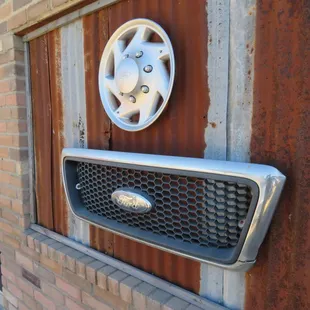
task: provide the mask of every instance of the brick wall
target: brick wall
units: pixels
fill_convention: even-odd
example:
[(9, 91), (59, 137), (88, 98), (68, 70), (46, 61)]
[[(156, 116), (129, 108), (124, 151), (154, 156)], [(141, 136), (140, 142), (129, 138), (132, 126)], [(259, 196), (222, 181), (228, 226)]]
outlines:
[(3, 291), (5, 298), (4, 304), (6, 309), (29, 309), (34, 310), (45, 309), (52, 310), (61, 309), (76, 310), (91, 309), (110, 310), (114, 309), (125, 310), (169, 310), (176, 309), (197, 310), (202, 309), (189, 303), (112, 266), (65, 245), (42, 234), (29, 229), (24, 232), (19, 248), (10, 251), (6, 250), (2, 258), (2, 269)]
[[(30, 201), (28, 151), (28, 140), (25, 77), (25, 57), (22, 39), (13, 33), (17, 33), (69, 8), (83, 2), (79, 0), (0, 0), (0, 244), (4, 301), (5, 309), (35, 310), (40, 309), (151, 309), (186, 309), (191, 310), (200, 309), (174, 296), (136, 278), (90, 257), (76, 250), (69, 248), (61, 243), (28, 229), (30, 225)], [(38, 281), (35, 286), (29, 277)], [(84, 4), (93, 2), (84, 0)]]

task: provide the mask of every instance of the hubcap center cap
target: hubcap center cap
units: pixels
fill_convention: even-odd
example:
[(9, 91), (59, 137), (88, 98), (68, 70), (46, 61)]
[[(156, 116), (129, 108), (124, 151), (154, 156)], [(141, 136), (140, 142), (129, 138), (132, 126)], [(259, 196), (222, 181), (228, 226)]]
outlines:
[(127, 59), (122, 60), (117, 68), (115, 78), (116, 84), (121, 93), (129, 93), (133, 91), (137, 85), (139, 78), (139, 69), (137, 64), (134, 60), (130, 58), (125, 58)]

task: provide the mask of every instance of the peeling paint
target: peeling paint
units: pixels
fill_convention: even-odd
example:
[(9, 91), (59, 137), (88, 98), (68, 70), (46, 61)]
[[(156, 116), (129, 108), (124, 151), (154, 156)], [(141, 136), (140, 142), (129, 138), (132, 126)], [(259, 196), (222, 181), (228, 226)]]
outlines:
[[(87, 147), (87, 143), (86, 126), (87, 128), (86, 113), (85, 84), (84, 53), (83, 28), (82, 20), (81, 19), (61, 28), (62, 51), (61, 54), (63, 101), (64, 109), (64, 132), (65, 146), (81, 148)], [(68, 224), (68, 232), (70, 237), (85, 244), (89, 245), (89, 224), (75, 217), (69, 209)]]

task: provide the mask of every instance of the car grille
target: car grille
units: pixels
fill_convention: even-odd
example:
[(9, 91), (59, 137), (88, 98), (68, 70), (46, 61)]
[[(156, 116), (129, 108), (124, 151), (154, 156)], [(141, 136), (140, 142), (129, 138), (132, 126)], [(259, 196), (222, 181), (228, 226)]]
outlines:
[[(235, 182), (213, 178), (205, 178), (142, 170), (101, 165), (87, 162), (78, 162), (77, 167), (77, 177), (79, 185), (79, 191), (83, 204), (88, 211), (101, 217), (103, 221), (107, 219), (164, 237), (196, 245), (200, 247), (231, 248), (236, 246), (239, 240), (241, 232), (251, 204), (252, 196), (251, 187), (243, 183)], [(139, 214), (123, 210), (113, 203), (111, 199), (112, 192), (120, 188), (129, 188), (142, 191), (154, 200), (154, 207), (149, 213)]]

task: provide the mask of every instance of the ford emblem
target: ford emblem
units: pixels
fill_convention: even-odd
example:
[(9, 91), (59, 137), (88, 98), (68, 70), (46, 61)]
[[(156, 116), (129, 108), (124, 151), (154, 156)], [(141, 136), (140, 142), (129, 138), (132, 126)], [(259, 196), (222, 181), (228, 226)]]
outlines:
[(141, 213), (145, 213), (150, 211), (153, 207), (153, 203), (152, 199), (142, 192), (141, 192), (137, 190), (124, 188), (121, 188), (114, 191), (111, 196), (112, 201), (118, 206), (122, 209), (129, 212)]

